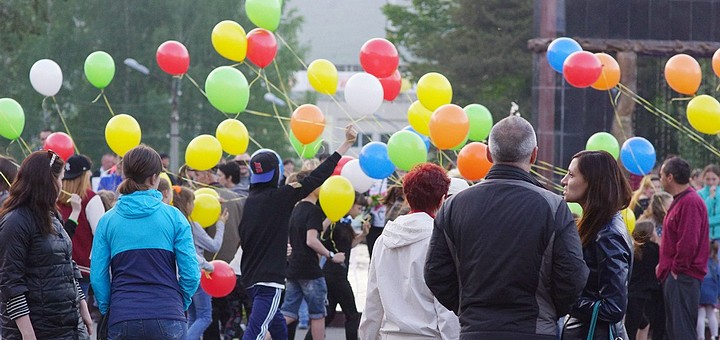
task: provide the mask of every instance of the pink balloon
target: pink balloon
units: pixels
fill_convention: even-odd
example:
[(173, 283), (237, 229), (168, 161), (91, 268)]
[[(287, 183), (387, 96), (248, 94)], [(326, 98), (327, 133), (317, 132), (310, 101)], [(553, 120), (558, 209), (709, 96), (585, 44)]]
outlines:
[(397, 69), (399, 64), (399, 55), (397, 49), (392, 43), (385, 39), (379, 38), (369, 39), (361, 48), (360, 55), (360, 61), (361, 65), (365, 71), (379, 78), (383, 78), (391, 76)]
[(190, 58), (189, 53), (185, 46), (180, 42), (169, 40), (160, 45), (156, 53), (156, 59), (159, 66), (163, 71), (171, 75), (181, 75), (186, 73), (190, 64)]

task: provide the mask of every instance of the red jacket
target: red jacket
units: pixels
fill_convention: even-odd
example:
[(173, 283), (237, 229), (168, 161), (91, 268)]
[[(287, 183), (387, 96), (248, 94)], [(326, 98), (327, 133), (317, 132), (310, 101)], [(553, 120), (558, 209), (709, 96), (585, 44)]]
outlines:
[(674, 197), (674, 200), (663, 222), (663, 229), (659, 263), (657, 271), (657, 278), (662, 281), (672, 272), (676, 274), (685, 274), (702, 281), (706, 273), (710, 247), (708, 213), (704, 202), (694, 189), (689, 188)]
[[(77, 221), (78, 223), (77, 229), (72, 237), (72, 259), (75, 261), (83, 276), (89, 276), (90, 256), (93, 240), (93, 232), (88, 221), (86, 214), (86, 208), (88, 203), (96, 194), (90, 190), (88, 190), (87, 195), (81, 202), (82, 209)], [(67, 220), (72, 212), (72, 207), (69, 205), (57, 204), (63, 220)]]

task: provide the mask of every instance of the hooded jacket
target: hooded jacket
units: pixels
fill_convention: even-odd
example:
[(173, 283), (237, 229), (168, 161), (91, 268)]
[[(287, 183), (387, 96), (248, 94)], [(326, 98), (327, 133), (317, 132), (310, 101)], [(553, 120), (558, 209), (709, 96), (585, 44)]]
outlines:
[(703, 188), (697, 191), (698, 194), (703, 200), (705, 202), (708, 213), (709, 225), (709, 236), (711, 240), (720, 239), (720, 199), (718, 199), (717, 194), (712, 197), (710, 195), (710, 186), (704, 186)]
[(406, 340), (425, 339), (458, 339), (460, 328), (457, 316), (439, 303), (428, 288), (423, 277), (423, 269), (433, 227), (433, 218), (425, 213), (415, 213), (401, 216), (387, 223), (382, 235), (377, 239), (373, 251), (369, 272), (366, 303), (359, 330), (361, 340), (381, 339), (385, 340), (400, 339)]
[[(191, 228), (188, 221), (179, 210), (162, 202), (162, 194), (156, 190), (146, 190), (120, 196), (118, 203), (101, 218), (93, 243), (93, 252), (91, 264), (91, 282), (101, 313), (105, 314), (110, 310), (109, 325), (128, 320), (155, 319), (186, 320), (184, 311), (189, 307), (192, 295), (197, 291), (200, 275)], [(109, 274), (112, 269), (112, 280)]]

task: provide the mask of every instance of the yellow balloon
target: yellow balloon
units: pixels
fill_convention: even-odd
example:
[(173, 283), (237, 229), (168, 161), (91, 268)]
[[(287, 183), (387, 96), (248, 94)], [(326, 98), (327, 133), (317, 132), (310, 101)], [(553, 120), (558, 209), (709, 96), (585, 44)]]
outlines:
[(446, 77), (439, 73), (431, 72), (422, 76), (418, 82), (417, 87), (417, 97), (424, 107), (431, 111), (435, 111), (439, 107), (446, 104), (450, 104), (452, 100), (452, 86)]
[(216, 166), (222, 158), (222, 147), (219, 141), (214, 136), (208, 135), (201, 135), (194, 138), (188, 145), (186, 149), (185, 158), (186, 164), (191, 168), (195, 170), (208, 170)]
[(111, 118), (108, 122), (105, 129), (105, 138), (108, 145), (115, 153), (122, 157), (131, 149), (139, 145), (141, 140), (141, 129), (137, 121), (132, 116), (125, 114), (118, 114)]
[(702, 133), (709, 134), (718, 134), (720, 131), (720, 103), (714, 98), (708, 95), (699, 95), (690, 100), (687, 107), (687, 117), (689, 122), (693, 128)]
[(424, 107), (419, 101), (414, 101), (411, 105), (408, 110), (408, 121), (414, 130), (423, 135), (429, 136), (429, 123), (431, 119), (433, 112)]
[(411, 89), (412, 87), (412, 85), (410, 81), (404, 78), (402, 78), (401, 83), (401, 88), (400, 92), (403, 93)]
[(222, 149), (230, 155), (238, 155), (244, 153), (247, 149), (249, 142), (249, 134), (245, 125), (237, 119), (226, 119), (217, 126), (216, 133), (216, 137), (222, 146)]
[(308, 66), (307, 75), (310, 85), (317, 91), (324, 94), (332, 95), (336, 92), (338, 84), (338, 73), (334, 64), (328, 60), (322, 59), (316, 59)]
[(222, 56), (232, 61), (241, 62), (246, 58), (247, 48), (247, 40), (246, 33), (242, 26), (236, 22), (229, 20), (225, 20), (217, 24), (213, 29), (211, 35), (212, 44), (216, 51)]
[(355, 198), (355, 192), (350, 181), (344, 177), (338, 176), (336, 175), (329, 178), (321, 185), (319, 196), (320, 204), (328, 219), (329, 219), (333, 222), (337, 222), (349, 212), (353, 205)]
[(218, 221), (221, 211), (221, 205), (217, 198), (207, 194), (195, 195), (194, 208), (190, 215), (190, 219), (196, 222), (205, 228), (213, 225)]
[(194, 193), (196, 197), (200, 195), (208, 195), (212, 196), (217, 199), (221, 198), (220, 197), (217, 191), (211, 188), (207, 187), (203, 187), (198, 189), (194, 191)]
[(164, 179), (165, 179), (171, 187), (173, 184), (170, 178), (167, 173), (163, 171), (159, 174), (159, 178)]
[(634, 212), (628, 208), (627, 208), (620, 212), (622, 216), (630, 235), (634, 230), (636, 222), (636, 218)]

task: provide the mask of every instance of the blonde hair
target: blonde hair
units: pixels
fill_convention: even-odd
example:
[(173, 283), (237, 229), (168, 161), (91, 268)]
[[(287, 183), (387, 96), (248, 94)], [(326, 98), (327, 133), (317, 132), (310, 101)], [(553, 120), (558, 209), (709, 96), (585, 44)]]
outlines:
[(101, 199), (102, 202), (105, 209), (105, 211), (107, 211), (113, 208), (117, 200), (117, 194), (113, 191), (105, 190), (101, 190), (97, 192), (97, 194)]
[(84, 174), (72, 179), (62, 179), (62, 189), (61, 194), (58, 200), (59, 203), (65, 205), (69, 205), (70, 194), (76, 194), (80, 196), (80, 198), (84, 200), (88, 194), (88, 190), (90, 187), (90, 179), (91, 175), (90, 171), (85, 171)]
[(629, 209), (632, 210), (636, 207), (641, 197), (647, 189), (653, 187), (652, 180), (659, 180), (658, 175), (651, 174), (644, 176), (638, 189), (634, 191), (630, 202), (628, 206)]

